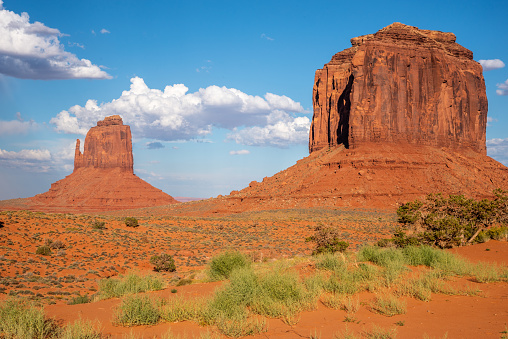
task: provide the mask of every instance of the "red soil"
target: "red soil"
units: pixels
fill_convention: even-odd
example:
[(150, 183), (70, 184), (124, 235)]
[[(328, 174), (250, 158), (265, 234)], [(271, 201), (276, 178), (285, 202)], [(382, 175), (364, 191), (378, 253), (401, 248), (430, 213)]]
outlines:
[[(13, 294), (46, 304), (45, 313), (63, 324), (79, 319), (100, 320), (103, 333), (115, 338), (132, 332), (145, 338), (159, 337), (170, 329), (175, 334), (193, 336), (214, 329), (202, 327), (193, 322), (187, 322), (128, 328), (112, 325), (112, 317), (120, 299), (112, 299), (80, 305), (66, 305), (66, 301), (78, 294), (94, 294), (99, 279), (132, 270), (148, 272), (152, 269), (148, 261), (151, 255), (166, 252), (175, 256), (178, 272), (161, 274), (169, 284), (165, 290), (150, 293), (166, 299), (178, 296), (192, 297), (200, 295), (211, 295), (218, 284), (203, 284), (198, 281), (204, 276), (198, 272), (212, 256), (228, 248), (235, 248), (251, 253), (254, 259), (261, 260), (310, 254), (313, 245), (304, 241), (318, 224), (325, 223), (340, 228), (344, 238), (354, 243), (372, 242), (391, 233), (394, 226), (394, 215), (361, 211), (305, 210), (247, 213), (235, 216), (215, 218), (169, 217), (140, 217), (140, 226), (134, 229), (125, 227), (122, 217), (48, 214), (18, 211), (0, 213), (1, 233), (0, 243), (1, 299)], [(403, 297), (407, 304), (407, 314), (388, 317), (370, 312), (363, 304), (355, 316), (359, 323), (343, 323), (345, 311), (329, 309), (320, 304), (317, 310), (302, 313), (297, 324), (291, 327), (277, 319), (268, 319), (268, 332), (253, 338), (287, 338), (308, 337), (315, 333), (322, 338), (332, 338), (335, 333), (345, 330), (346, 326), (358, 336), (376, 326), (386, 329), (396, 328), (399, 338), (422, 337), (425, 333), (431, 337), (442, 337), (447, 333), (449, 338), (500, 338), (508, 318), (508, 282), (478, 284), (463, 277), (450, 282), (455, 286), (469, 285), (482, 291), (479, 296), (462, 296), (433, 294), (430, 303)], [(508, 242), (491, 241), (487, 243), (451, 250), (473, 261), (508, 263)], [(35, 250), (47, 238), (62, 241), (66, 246), (60, 254), (56, 249), (50, 257), (36, 255)], [(106, 230), (93, 230), (89, 224), (95, 218), (106, 222)], [(179, 279), (193, 277), (197, 283), (185, 286), (174, 286)], [(368, 303), (374, 299), (374, 294), (365, 292), (358, 295), (361, 302)], [(175, 295), (169, 291), (173, 288), (179, 290)], [(308, 270), (309, 265), (302, 265), (302, 269)]]

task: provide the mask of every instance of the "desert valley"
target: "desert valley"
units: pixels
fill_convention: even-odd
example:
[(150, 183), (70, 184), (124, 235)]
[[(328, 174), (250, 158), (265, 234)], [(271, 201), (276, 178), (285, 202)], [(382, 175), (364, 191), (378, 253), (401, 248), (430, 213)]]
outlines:
[(508, 338), (508, 167), (486, 155), (487, 99), (481, 65), (473, 60), (473, 53), (456, 42), (456, 35), (394, 23), (376, 32), (351, 39), (351, 47), (334, 55), (316, 74), (313, 86), (313, 117), (309, 135), (309, 155), (290, 167), (225, 196), (182, 203), (134, 174), (131, 130), (120, 115), (105, 116), (87, 134), (82, 152), (77, 140), (72, 174), (52, 184), (50, 190), (30, 198), (0, 201), (0, 338), (338, 338)]

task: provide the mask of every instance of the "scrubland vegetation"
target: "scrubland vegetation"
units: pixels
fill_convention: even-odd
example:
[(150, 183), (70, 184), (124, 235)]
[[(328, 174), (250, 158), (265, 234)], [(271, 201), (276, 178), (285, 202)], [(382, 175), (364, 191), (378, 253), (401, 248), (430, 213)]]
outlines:
[[(450, 283), (456, 277), (466, 277), (477, 282), (508, 281), (508, 269), (503, 266), (471, 263), (449, 252), (427, 246), (408, 246), (404, 248), (382, 248), (375, 246), (365, 246), (357, 252), (324, 253), (310, 257), (295, 258), (267, 263), (251, 263), (248, 257), (238, 252), (229, 251), (212, 258), (206, 271), (206, 280), (228, 279), (211, 296), (199, 298), (185, 298), (177, 296), (169, 299), (148, 295), (140, 292), (162, 289), (164, 282), (155, 275), (140, 276), (132, 273), (118, 278), (100, 280), (96, 300), (117, 297), (122, 298), (115, 314), (115, 323), (120, 326), (151, 325), (162, 322), (192, 321), (207, 326), (229, 337), (241, 337), (267, 331), (267, 318), (278, 318), (290, 326), (298, 324), (300, 312), (316, 309), (319, 303), (331, 308), (345, 310), (344, 322), (358, 322), (356, 314), (361, 307), (388, 317), (406, 313), (405, 297), (426, 301), (431, 300), (434, 293), (453, 295), (475, 295), (482, 292), (472, 288), (456, 288)], [(51, 320), (45, 319), (43, 310), (28, 303), (9, 298), (0, 305), (0, 318), (4, 320), (0, 326), (0, 331), (5, 338), (45, 338), (51, 336), (62, 338), (100, 338), (100, 324), (81, 321), (60, 328)], [(362, 291), (369, 291), (374, 296), (369, 304), (360, 303), (356, 294)], [(298, 268), (303, 263), (314, 266), (313, 273), (302, 276)], [(367, 337), (377, 337), (375, 333), (384, 331), (393, 337), (394, 329), (374, 329)], [(336, 338), (353, 338), (354, 333), (338, 333)], [(415, 266), (424, 267), (409, 276)]]
[[(272, 248), (284, 242), (289, 250), (293, 246), (301, 251), (275, 257), (259, 255), (245, 246), (234, 243), (230, 250), (211, 256), (196, 269), (180, 275), (181, 267), (189, 264), (190, 260), (164, 253), (172, 244), (173, 238), (167, 240), (168, 245), (154, 246), (159, 242), (164, 244), (167, 228), (181, 231), (186, 223), (168, 226), (165, 219), (158, 220), (146, 218), (133, 227), (120, 218), (80, 217), (78, 226), (64, 226), (65, 232), (48, 231), (35, 234), (26, 250), (30, 255), (28, 263), (37, 263), (36, 258), (49, 269), (59, 269), (51, 262), (59, 261), (68, 266), (68, 253), (78, 253), (76, 238), (61, 236), (69, 233), (96, 242), (105, 238), (118, 249), (125, 244), (124, 253), (136, 253), (136, 260), (152, 268), (152, 272), (129, 269), (124, 274), (115, 269), (112, 275), (101, 276), (95, 270), (96, 287), (77, 291), (64, 300), (69, 304), (91, 303), (119, 297), (112, 321), (115, 326), (128, 327), (187, 321), (208, 328), (201, 338), (238, 337), (260, 334), (270, 330), (270, 319), (278, 319), (291, 328), (300, 323), (302, 313), (324, 307), (342, 312), (340, 321), (352, 326), (366, 320), (362, 312), (383, 317), (396, 318), (409, 312), (408, 305), (409, 300), (430, 302), (436, 294), (454, 296), (483, 296), (479, 283), (508, 282), (508, 268), (504, 265), (471, 262), (448, 251), (438, 249), (497, 239), (507, 239), (507, 192), (497, 191), (496, 199), (477, 202), (460, 196), (430, 196), (423, 202), (411, 202), (398, 209), (399, 229), (393, 226), (394, 236), (371, 245), (355, 241), (351, 247), (349, 234), (328, 219), (330, 214), (311, 224), (292, 215), (288, 224), (306, 226), (295, 229), (298, 240), (282, 235), (274, 241), (272, 232), (288, 226), (271, 223), (261, 214), (247, 227), (234, 219), (208, 220), (192, 219), (197, 225), (195, 229), (187, 228), (183, 239), (194, 233), (201, 243), (208, 236), (226, 239), (230, 245), (235, 235), (247, 242), (256, 231)], [(0, 303), (0, 338), (104, 338), (102, 323), (81, 319), (64, 325), (46, 315), (39, 298), (25, 291), (31, 291), (22, 285), (31, 281), (41, 285), (42, 279), (31, 275), (19, 283), (19, 272), (15, 277), (1, 280), (4, 286), (16, 286), (17, 290)], [(370, 327), (362, 332), (347, 329), (336, 333), (334, 338), (394, 338), (404, 322), (399, 320), (388, 327)], [(219, 285), (213, 293), (198, 297), (183, 295), (179, 292), (180, 286), (196, 282), (214, 282)], [(80, 281), (69, 275), (55, 281), (62, 289)], [(24, 212), (9, 213), (8, 225), (16, 225)], [(16, 259), (2, 255), (0, 262), (17, 265)], [(169, 296), (148, 293), (171, 288)], [(179, 338), (170, 331), (162, 334), (160, 338)], [(369, 217), (375, 228), (386, 222)], [(37, 214), (35, 220), (52, 220), (48, 215)], [(3, 248), (14, 245), (13, 239), (4, 239)], [(317, 330), (309, 334), (309, 338), (322, 338)], [(92, 252), (93, 260), (103, 260), (101, 255)], [(149, 252), (139, 250), (143, 244), (148, 244)], [(81, 268), (71, 261), (72, 270)], [(212, 228), (208, 230), (202, 227), (211, 224)], [(233, 248), (247, 248), (241, 252)], [(128, 338), (138, 338), (133, 333)], [(231, 229), (224, 228), (230, 222)], [(188, 221), (182, 218), (175, 222)]]

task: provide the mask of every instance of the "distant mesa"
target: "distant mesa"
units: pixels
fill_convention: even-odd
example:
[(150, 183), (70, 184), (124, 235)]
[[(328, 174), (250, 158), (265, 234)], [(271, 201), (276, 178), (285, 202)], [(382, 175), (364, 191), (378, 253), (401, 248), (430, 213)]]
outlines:
[(133, 174), (133, 165), (132, 142), (130, 127), (123, 124), (122, 118), (118, 115), (114, 115), (97, 122), (97, 126), (91, 128), (86, 135), (83, 154), (80, 150), (80, 139), (77, 140), (76, 145), (73, 173), (63, 179), (52, 184), (49, 191), (31, 198), (34, 208), (42, 209), (92, 211), (100, 211), (137, 208), (178, 203), (174, 198), (149, 184)]

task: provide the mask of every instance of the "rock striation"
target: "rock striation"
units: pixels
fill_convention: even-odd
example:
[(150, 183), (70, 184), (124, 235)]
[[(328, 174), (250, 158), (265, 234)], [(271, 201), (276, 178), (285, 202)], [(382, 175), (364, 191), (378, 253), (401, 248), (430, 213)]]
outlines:
[(114, 115), (97, 122), (97, 126), (90, 129), (86, 135), (83, 155), (80, 151), (80, 140), (77, 138), (75, 153), (74, 166), (74, 170), (81, 168), (116, 168), (133, 173), (132, 139), (131, 134), (130, 127), (123, 124), (122, 118), (118, 115)]
[(121, 116), (115, 115), (98, 122), (96, 126), (91, 128), (86, 135), (83, 154), (81, 153), (79, 138), (76, 143), (74, 166), (74, 172), (67, 177), (52, 184), (49, 191), (31, 198), (32, 209), (55, 211), (101, 211), (125, 209), (164, 205), (178, 203), (174, 198), (137, 177), (133, 172), (133, 165), (132, 142), (130, 127), (123, 124)]
[(473, 60), (473, 53), (455, 42), (455, 34), (421, 29), (396, 22), (375, 33), (351, 39), (352, 47), (336, 54), (323, 68), (316, 71), (313, 92), (314, 113), (309, 138), (309, 153), (342, 144), (347, 148), (355, 148), (364, 143), (378, 142), (387, 143), (405, 143), (458, 149), (469, 148), (486, 155), (485, 135), (488, 105), (481, 65)]

